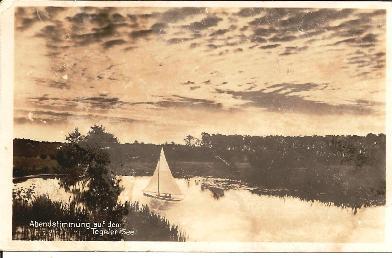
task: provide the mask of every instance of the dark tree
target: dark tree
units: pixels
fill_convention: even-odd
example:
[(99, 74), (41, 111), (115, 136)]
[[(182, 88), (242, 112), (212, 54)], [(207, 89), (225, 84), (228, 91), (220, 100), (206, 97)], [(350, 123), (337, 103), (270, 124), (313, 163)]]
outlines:
[(187, 135), (184, 140), (185, 141), (185, 145), (190, 146), (192, 146), (193, 145), (193, 141), (196, 139), (192, 136), (190, 135)]
[(111, 134), (105, 131), (105, 127), (94, 125), (90, 130), (86, 136), (81, 135), (77, 128), (66, 137), (66, 143), (59, 148), (57, 159), (62, 173), (67, 174), (67, 176), (61, 179), (61, 184), (65, 189), (74, 193), (77, 201), (85, 205), (92, 213), (93, 219), (105, 220), (109, 220), (120, 223), (125, 212), (125, 208), (116, 202), (121, 191), (119, 181), (108, 167), (110, 160), (108, 149), (115, 144), (118, 144), (118, 140)]

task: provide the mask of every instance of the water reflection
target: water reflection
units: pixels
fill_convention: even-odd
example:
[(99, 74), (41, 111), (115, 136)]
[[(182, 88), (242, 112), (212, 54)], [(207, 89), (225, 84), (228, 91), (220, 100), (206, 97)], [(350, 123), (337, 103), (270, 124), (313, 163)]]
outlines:
[(227, 190), (218, 198), (214, 198), (214, 194), (209, 190), (202, 191), (202, 186), (212, 182), (203, 178), (198, 178), (189, 180), (183, 179), (177, 179), (177, 183), (185, 195), (184, 201), (168, 203), (143, 196), (142, 190), (148, 182), (148, 177), (122, 177), (122, 183), (125, 189), (134, 189), (130, 191), (125, 190), (120, 196), (121, 201), (137, 201), (147, 204), (152, 209), (164, 216), (172, 223), (180, 226), (187, 234), (190, 241), (295, 241), (320, 242), (383, 241), (383, 217), (384, 207), (378, 207), (364, 208), (359, 210), (358, 214), (354, 215), (351, 209), (344, 209), (333, 206), (328, 206), (318, 202), (313, 203), (302, 201), (296, 198), (284, 198), (256, 195), (238, 185), (234, 185), (235, 189)]
[[(185, 195), (183, 200), (179, 202), (169, 202), (150, 198), (143, 195), (142, 191), (149, 181), (149, 177), (139, 177), (123, 176), (120, 184), (125, 188), (119, 196), (119, 202), (136, 201), (148, 205), (150, 209), (160, 214), (169, 220), (171, 224), (177, 225), (188, 235), (188, 241), (246, 241), (250, 242), (267, 241), (286, 242), (290, 241), (317, 242), (334, 242), (383, 241), (384, 215), (384, 207), (377, 207), (361, 208), (355, 216), (351, 209), (345, 209), (334, 206), (328, 206), (319, 202), (306, 202), (299, 199), (289, 197), (285, 198), (255, 195), (241, 185), (233, 183), (218, 184), (212, 179), (199, 178), (185, 179), (176, 179), (181, 190)], [(51, 199), (67, 202), (72, 196), (59, 187), (57, 179), (33, 179), (17, 184), (16, 187), (27, 187), (34, 183), (37, 195), (48, 193)]]
[(201, 191), (209, 190), (211, 192), (214, 199), (218, 199), (224, 196), (224, 189), (222, 188), (209, 183), (202, 183), (201, 186)]

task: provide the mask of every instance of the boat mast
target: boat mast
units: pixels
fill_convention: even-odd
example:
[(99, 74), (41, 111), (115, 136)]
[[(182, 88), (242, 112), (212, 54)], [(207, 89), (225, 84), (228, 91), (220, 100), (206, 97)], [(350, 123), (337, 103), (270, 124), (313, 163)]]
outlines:
[(158, 164), (158, 196), (160, 196), (159, 185), (159, 171), (160, 163), (160, 159), (159, 157)]

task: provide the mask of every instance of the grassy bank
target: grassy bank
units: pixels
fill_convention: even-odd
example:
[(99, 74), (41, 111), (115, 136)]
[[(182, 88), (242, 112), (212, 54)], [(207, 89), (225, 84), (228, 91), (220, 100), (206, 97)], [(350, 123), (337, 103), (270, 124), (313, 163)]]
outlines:
[(24, 201), (18, 198), (14, 199), (13, 206), (13, 212), (12, 235), (14, 240), (41, 240), (50, 241), (59, 240), (92, 241), (109, 240), (113, 241), (118, 240), (149, 241), (185, 241), (186, 239), (183, 233), (177, 227), (172, 225), (164, 218), (150, 211), (147, 206), (136, 203), (126, 204), (127, 212), (124, 216), (123, 221), (122, 228), (129, 232), (133, 231), (132, 235), (127, 236), (126, 234), (104, 235), (94, 234), (92, 229), (84, 227), (63, 228), (55, 227), (35, 227), (30, 225), (31, 221), (44, 222), (53, 221), (57, 221), (65, 223), (91, 223), (98, 222), (91, 218), (91, 213), (86, 209), (79, 207), (72, 201), (66, 204), (50, 200), (48, 196), (40, 196), (31, 202)]

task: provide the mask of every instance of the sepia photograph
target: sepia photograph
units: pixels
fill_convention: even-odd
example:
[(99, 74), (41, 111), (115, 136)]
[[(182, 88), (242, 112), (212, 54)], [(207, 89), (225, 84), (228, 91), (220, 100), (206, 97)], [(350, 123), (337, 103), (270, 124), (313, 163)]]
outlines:
[(385, 7), (349, 7), (263, 6), (263, 2), (245, 6), (217, 2), (164, 4), (142, 3), (133, 5), (91, 2), (75, 5), (48, 2), (38, 5), (16, 5), (13, 9), (13, 102), (12, 147), (12, 212), (12, 241), (108, 241), (264, 243), (337, 243), (341, 244), (386, 243), (387, 175), (386, 171), (387, 11)]

